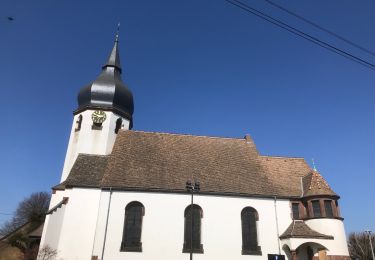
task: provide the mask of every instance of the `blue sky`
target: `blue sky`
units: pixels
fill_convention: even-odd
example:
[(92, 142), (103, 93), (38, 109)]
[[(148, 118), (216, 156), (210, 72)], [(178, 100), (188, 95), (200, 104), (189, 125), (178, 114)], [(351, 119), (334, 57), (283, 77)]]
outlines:
[[(81, 87), (96, 78), (112, 47), (117, 23), (121, 21), (120, 50), (124, 80), (132, 90), (135, 98), (134, 130), (142, 130), (217, 136), (243, 137), (248, 132), (253, 138), (261, 154), (304, 157), (309, 163), (314, 157), (318, 169), (341, 198), (340, 204), (347, 232), (369, 229), (375, 230), (374, 186), (375, 178), (375, 101), (375, 72), (290, 34), (221, 0), (196, 0), (184, 1), (162, 0), (89, 1), (1, 0), (0, 5), (0, 98), (1, 123), (0, 132), (0, 213), (13, 213), (19, 201), (36, 191), (50, 191), (50, 187), (59, 182), (78, 92)], [(274, 1), (370, 49), (375, 51), (374, 16), (375, 2), (347, 0)], [(261, 0), (253, 1), (247, 0), (251, 5), (295, 26), (374, 63), (375, 58), (303, 23), (285, 14)], [(0, 214), (0, 225), (10, 216)], [(14, 17), (14, 21), (7, 21), (8, 16)]]

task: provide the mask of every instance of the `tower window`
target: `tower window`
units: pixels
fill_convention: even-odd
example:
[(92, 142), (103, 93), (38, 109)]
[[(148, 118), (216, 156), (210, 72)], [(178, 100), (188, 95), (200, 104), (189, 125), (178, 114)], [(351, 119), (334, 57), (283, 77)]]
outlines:
[(75, 131), (79, 131), (81, 128), (83, 118), (82, 115), (80, 115), (76, 118), (78, 119), (75, 121), (76, 126), (75, 124)]
[(334, 217), (332, 205), (332, 201), (330, 200), (324, 200), (324, 205), (326, 216), (326, 217), (331, 218), (333, 218)]
[(321, 213), (320, 202), (319, 200), (313, 200), (312, 203), (312, 205), (314, 217), (321, 217)]
[(242, 254), (245, 255), (261, 255), (261, 248), (258, 244), (257, 229), (258, 214), (256, 210), (251, 207), (247, 207), (242, 210), (241, 214), (242, 234)]
[(302, 206), (303, 211), (302, 212), (302, 216), (307, 217), (311, 217), (311, 213), (309, 209), (308, 204), (305, 200), (303, 203), (302, 201), (303, 208)]
[(194, 204), (193, 207), (189, 206), (186, 208), (184, 213), (185, 219), (184, 232), (184, 236), (183, 253), (190, 253), (191, 251), (194, 253), (203, 253), (203, 246), (201, 243), (201, 219), (203, 216), (203, 212), (200, 206)]
[(337, 214), (334, 214), (338, 217), (340, 217), (340, 213), (338, 201), (336, 199), (334, 202), (335, 209), (335, 213)]
[(144, 214), (144, 206), (140, 202), (134, 201), (128, 204), (125, 209), (125, 216), (123, 234), (122, 242), (120, 251), (142, 252), (141, 234), (142, 228), (142, 222)]
[(293, 219), (300, 219), (299, 203), (292, 203), (292, 209)]
[(122, 118), (118, 118), (116, 121), (115, 133), (117, 134), (118, 132), (122, 127)]

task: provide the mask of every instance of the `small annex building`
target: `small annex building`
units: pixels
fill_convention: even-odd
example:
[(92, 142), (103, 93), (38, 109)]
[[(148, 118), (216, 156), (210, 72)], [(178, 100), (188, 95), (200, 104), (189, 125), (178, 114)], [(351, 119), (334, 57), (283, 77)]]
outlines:
[(78, 107), (75, 111), (61, 182), (52, 188), (53, 192), (49, 211), (45, 221), (40, 250), (47, 247), (57, 252), (57, 259), (87, 259), (130, 260), (159, 259), (167, 260), (188, 259), (192, 252), (194, 259), (229, 259), (234, 260), (257, 259), (289, 259), (294, 260), (313, 259), (348, 260), (349, 256), (343, 222), (338, 203), (340, 197), (333, 191), (319, 172), (310, 168), (303, 158), (296, 158), (260, 155), (252, 139), (248, 134), (243, 138), (230, 138), (138, 131), (132, 130), (134, 106), (132, 93), (121, 79), (121, 69), (117, 35), (113, 49), (98, 78), (80, 90), (78, 97)]

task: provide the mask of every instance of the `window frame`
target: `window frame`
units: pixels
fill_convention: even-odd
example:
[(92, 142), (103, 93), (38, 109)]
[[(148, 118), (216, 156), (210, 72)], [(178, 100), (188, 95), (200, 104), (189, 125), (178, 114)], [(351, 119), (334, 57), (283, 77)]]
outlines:
[(75, 130), (74, 128), (75, 132), (76, 132), (80, 131), (82, 127), (82, 125), (83, 117), (81, 113), (78, 117), (77, 115), (77, 118), (75, 122)]
[[(325, 217), (328, 218), (333, 218), (335, 217), (334, 208), (332, 204), (332, 200), (323, 200), (323, 202), (325, 213)], [(330, 209), (331, 210), (327, 210), (327, 205), (329, 205)], [(328, 213), (326, 212), (330, 212), (330, 216)]]
[[(197, 238), (198, 242), (194, 242), (194, 235), (193, 238), (193, 248), (191, 248), (191, 223), (188, 218), (191, 214), (191, 207), (192, 205), (190, 205), (185, 208), (184, 215), (184, 240), (182, 252), (185, 253), (190, 253), (192, 250), (192, 253), (198, 253), (203, 254), (204, 252), (203, 246), (201, 238), (202, 238), (202, 224), (203, 212), (202, 208), (198, 205), (197, 204), (193, 204), (193, 234), (195, 233), (195, 235), (198, 228), (198, 234)], [(195, 212), (198, 211), (198, 213)], [(198, 218), (195, 217), (198, 216)]]
[(339, 218), (341, 217), (340, 209), (339, 205), (338, 200), (334, 200), (335, 215), (338, 219)]
[(118, 134), (119, 130), (122, 129), (123, 120), (120, 116), (119, 119), (118, 117), (116, 121), (114, 133), (117, 134)]
[[(242, 255), (262, 255), (261, 247), (259, 245), (258, 223), (259, 219), (259, 215), (257, 211), (257, 210), (252, 207), (248, 206), (248, 207), (243, 208), (241, 212), (241, 223), (242, 245)], [(246, 219), (246, 214), (253, 214), (252, 219)], [(255, 244), (252, 244), (252, 239), (255, 239)], [(248, 223), (244, 222), (248, 220)], [(255, 230), (251, 230), (252, 227)], [(247, 228), (247, 225), (249, 229), (245, 229)]]
[[(120, 252), (142, 252), (142, 231), (143, 217), (145, 213), (145, 208), (143, 204), (137, 201), (129, 202), (125, 208), (125, 212), (123, 229), (122, 240), (120, 248)], [(128, 226), (129, 221), (129, 217), (137, 218), (137, 213), (139, 218), (138, 221), (133, 219), (134, 223), (137, 221), (138, 226), (132, 228)], [(135, 232), (139, 232), (139, 234), (135, 233), (129, 235), (129, 230)], [(133, 206), (135, 212), (131, 212)], [(139, 238), (136, 240), (134, 240), (134, 236)], [(135, 214), (135, 216), (131, 216), (130, 214)], [(139, 207), (138, 212), (136, 207)]]
[[(302, 219), (301, 208), (301, 203), (299, 202), (293, 202), (292, 200), (291, 204), (292, 218), (294, 220), (298, 220)], [(296, 218), (294, 214), (295, 213), (294, 208), (294, 206), (297, 206), (298, 213), (298, 217)]]
[[(322, 213), (322, 209), (320, 204), (320, 200), (311, 200), (311, 204), (312, 208), (313, 217), (318, 218), (323, 217)], [(315, 209), (319, 209), (319, 214), (315, 214), (317, 213)], [(314, 207), (314, 205), (315, 203), (315, 206), (318, 205), (318, 207)]]

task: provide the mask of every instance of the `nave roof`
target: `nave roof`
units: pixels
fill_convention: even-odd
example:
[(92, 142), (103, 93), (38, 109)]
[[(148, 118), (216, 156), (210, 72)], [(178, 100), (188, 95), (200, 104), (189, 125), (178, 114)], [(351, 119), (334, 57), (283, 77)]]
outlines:
[[(248, 136), (240, 139), (163, 133), (127, 130), (119, 132), (112, 153), (107, 156), (80, 154), (77, 159), (66, 181), (54, 188), (58, 189), (75, 186), (147, 191), (184, 192), (186, 180), (195, 180), (200, 182), (201, 189), (200, 193), (205, 194), (234, 195), (269, 197), (273, 196), (284, 197), (299, 197), (304, 196), (304, 189), (308, 189), (308, 194), (317, 193), (336, 196), (320, 174), (312, 170), (303, 158), (276, 157), (259, 155), (252, 139)], [(315, 180), (319, 180), (319, 185), (315, 185)]]

